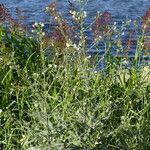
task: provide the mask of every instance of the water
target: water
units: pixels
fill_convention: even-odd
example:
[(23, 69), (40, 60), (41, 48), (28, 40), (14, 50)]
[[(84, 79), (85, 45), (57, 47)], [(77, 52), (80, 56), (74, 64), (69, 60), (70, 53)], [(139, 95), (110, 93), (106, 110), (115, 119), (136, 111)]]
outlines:
[[(119, 22), (119, 21), (123, 21), (125, 19), (136, 19), (143, 15), (146, 10), (150, 7), (150, 0), (90, 0), (85, 8), (85, 9), (88, 13), (89, 18), (90, 18), (91, 18), (95, 15), (97, 11), (100, 11), (101, 12), (106, 10), (110, 12), (114, 18), (114, 21)], [(43, 12), (45, 8), (48, 4), (52, 2), (52, 0), (6, 0), (0, 0), (0, 4), (1, 3), (5, 4), (12, 14), (15, 16), (15, 10), (16, 8), (20, 8), (25, 16), (26, 16), (26, 22), (31, 23), (35, 21), (46, 21), (48, 20), (48, 16)], [(67, 0), (58, 0), (58, 8), (62, 13), (65, 16), (67, 16), (68, 12), (69, 4)], [(91, 22), (91, 20), (89, 19), (89, 22)], [(71, 2), (74, 0), (70, 0)]]
[[(136, 20), (134, 19), (139, 19), (140, 17), (144, 15), (145, 11), (149, 8), (150, 8), (150, 0), (89, 0), (88, 4), (86, 5), (85, 9), (87, 12), (87, 18), (86, 23), (89, 24), (93, 21), (94, 17), (98, 11), (102, 12), (106, 11), (110, 12), (113, 18), (113, 21), (118, 23), (119, 24), (123, 21), (131, 19)], [(5, 0), (0, 0), (0, 3), (3, 3), (9, 10), (13, 16), (14, 17), (16, 17), (16, 8), (19, 8), (22, 12), (23, 16), (25, 16), (25, 23), (30, 26), (34, 22), (45, 22), (45, 24), (49, 24), (50, 22), (50, 17), (44, 13), (44, 10), (47, 5), (53, 1), (53, 0)], [(58, 10), (63, 14), (64, 18), (68, 18), (68, 14), (70, 7), (68, 1), (69, 0), (57, 0), (58, 8)], [(69, 1), (73, 2), (73, 0)]]

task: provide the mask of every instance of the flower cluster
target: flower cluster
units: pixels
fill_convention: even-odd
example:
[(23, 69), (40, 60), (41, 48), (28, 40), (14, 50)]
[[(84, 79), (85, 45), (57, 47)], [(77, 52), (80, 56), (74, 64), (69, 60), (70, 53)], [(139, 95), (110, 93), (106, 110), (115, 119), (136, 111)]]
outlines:
[(74, 21), (78, 23), (80, 23), (84, 21), (84, 20), (87, 16), (87, 12), (85, 11), (78, 12), (74, 11), (70, 11), (70, 15), (71, 14)]
[(46, 14), (47, 13), (51, 16), (52, 16), (54, 20), (57, 24), (61, 24), (59, 23), (63, 22), (63, 20), (61, 16), (58, 12), (56, 8), (56, 2), (53, 2), (51, 3), (47, 6), (45, 12), (46, 10)]
[(43, 36), (45, 35), (45, 31), (44, 33), (43, 30), (44, 24), (40, 22), (39, 23), (35, 22), (32, 26), (33, 30), (32, 29), (32, 33), (34, 33), (38, 35)]

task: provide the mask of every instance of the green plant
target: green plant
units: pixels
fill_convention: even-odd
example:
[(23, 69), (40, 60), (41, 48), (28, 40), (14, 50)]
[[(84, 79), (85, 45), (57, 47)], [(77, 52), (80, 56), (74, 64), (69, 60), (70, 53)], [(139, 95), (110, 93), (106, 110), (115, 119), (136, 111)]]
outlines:
[[(43, 24), (39, 23), (32, 24), (33, 32), (21, 31), (15, 26), (10, 28), (9, 23), (4, 22), (0, 26), (0, 149), (13, 150), (38, 150), (36, 149), (47, 150), (55, 149), (62, 150), (88, 150), (112, 150), (127, 149), (146, 150), (150, 149), (150, 101), (150, 67), (140, 61), (144, 58), (143, 50), (144, 38), (143, 32), (135, 42), (137, 46), (135, 54), (131, 60), (128, 56), (132, 43), (130, 37), (126, 42), (125, 47), (120, 36), (122, 31), (116, 27), (116, 24), (110, 26), (111, 16), (107, 11), (98, 15), (91, 25), (87, 27), (83, 24), (86, 18), (86, 14), (81, 4), (81, 11), (77, 12), (71, 11), (72, 16), (76, 26), (70, 27), (66, 20), (64, 20), (55, 8), (54, 2), (45, 9), (54, 17), (54, 21), (58, 24), (52, 32), (47, 34), (43, 28)], [(99, 47), (99, 42), (103, 42), (104, 46), (104, 55), (100, 56), (88, 56), (86, 51)], [(85, 32), (92, 27), (94, 34), (94, 42), (87, 49)], [(112, 47), (115, 47), (116, 56), (111, 53)], [(99, 63), (103, 63), (103, 68), (98, 68)], [(74, 41), (74, 34), (78, 36)], [(120, 52), (124, 55), (119, 56)], [(126, 23), (123, 27), (127, 27)], [(117, 38), (113, 38), (117, 35)]]

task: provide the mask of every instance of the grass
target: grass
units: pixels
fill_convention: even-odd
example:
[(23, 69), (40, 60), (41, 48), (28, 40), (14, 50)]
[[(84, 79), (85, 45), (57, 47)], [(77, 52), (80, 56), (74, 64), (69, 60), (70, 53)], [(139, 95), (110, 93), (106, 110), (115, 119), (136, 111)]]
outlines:
[[(66, 24), (60, 24), (65, 23), (56, 11), (51, 14), (56, 17), (55, 20), (58, 24), (58, 28), (53, 33), (51, 38), (45, 35), (41, 24), (37, 24), (33, 25), (33, 33), (20, 30), (16, 27), (12, 28), (9, 24), (4, 23), (0, 25), (0, 149), (9, 150), (49, 150), (53, 149), (60, 150), (149, 150), (150, 148), (150, 71), (150, 67), (140, 61), (144, 56), (144, 44), (143, 39), (144, 33), (138, 37), (136, 44), (137, 45), (135, 54), (132, 60), (125, 56), (120, 57), (111, 55), (111, 46), (115, 46), (118, 54), (121, 50), (126, 52), (128, 47), (122, 47), (110, 38), (110, 30), (109, 26), (105, 24), (101, 27), (105, 30), (105, 35), (101, 34), (102, 31), (99, 25), (95, 23), (94, 33), (96, 33), (96, 40), (92, 46), (98, 48), (98, 42), (104, 39), (105, 53), (103, 56), (96, 56), (88, 57), (86, 51), (86, 42), (83, 29), (84, 17), (84, 13), (81, 11), (75, 21), (83, 27), (78, 30), (79, 38), (79, 42), (75, 45), (73, 40), (69, 37), (69, 31)], [(97, 61), (104, 64), (104, 68), (97, 70)], [(54, 4), (46, 8), (50, 11), (55, 9), (50, 9)], [(95, 32), (99, 26), (99, 32)], [(129, 67), (124, 63), (130, 63)], [(117, 32), (114, 30), (113, 35)], [(54, 36), (59, 35), (59, 37)]]

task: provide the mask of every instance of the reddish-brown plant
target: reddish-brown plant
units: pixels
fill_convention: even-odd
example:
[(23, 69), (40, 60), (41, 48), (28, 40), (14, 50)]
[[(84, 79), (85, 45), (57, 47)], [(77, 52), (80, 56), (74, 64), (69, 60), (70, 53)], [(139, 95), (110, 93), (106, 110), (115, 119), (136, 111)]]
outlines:
[(127, 38), (126, 39), (122, 41), (122, 43), (124, 46), (124, 56), (127, 57), (128, 57), (128, 55), (130, 51), (132, 46), (137, 44), (135, 43), (137, 42), (135, 38), (133, 38), (135, 34), (135, 30), (134, 29), (130, 29), (129, 31), (128, 29)]
[(20, 31), (20, 28), (23, 32), (23, 28), (20, 23), (19, 25), (19, 22), (16, 22), (12, 17), (8, 10), (4, 5), (5, 4), (0, 4), (0, 24), (1, 24), (5, 22), (7, 22), (9, 25), (10, 32), (11, 31), (15, 28), (13, 27), (17, 27)]
[(71, 39), (71, 27), (65, 22), (60, 23), (62, 24), (57, 25), (53, 31), (52, 31), (51, 35), (51, 39), (55, 45), (59, 50), (61, 53), (65, 47), (66, 49), (66, 44), (69, 39)]
[(108, 34), (110, 30), (109, 25), (112, 19), (112, 17), (110, 13), (106, 11), (100, 16), (96, 17), (96, 21), (95, 19), (94, 23), (92, 27), (92, 30), (94, 34), (95, 39), (96, 38), (100, 36), (104, 36)]
[(143, 17), (142, 18), (142, 28), (145, 34), (144, 39), (144, 49), (146, 50), (150, 50), (150, 37), (149, 39), (150, 33), (150, 7), (145, 13)]
[(49, 35), (48, 37), (50, 37), (50, 39), (53, 43), (55, 46), (56, 47), (58, 48), (59, 52), (62, 52), (63, 50), (66, 46), (67, 40), (71, 39), (71, 33), (72, 35), (71, 28), (67, 23), (68, 22), (64, 20), (56, 9), (56, 1), (48, 5), (47, 10), (48, 13), (52, 16), (54, 20), (54, 24), (56, 24), (55, 28), (54, 29)]
[(57, 24), (62, 24), (60, 23), (64, 21), (63, 20), (61, 16), (57, 10), (56, 7), (56, 1), (55, 1), (51, 3), (46, 7), (46, 12), (51, 16), (52, 16), (54, 20)]
[(5, 4), (0, 4), (0, 23), (2, 23), (8, 19), (11, 19), (10, 13), (9, 15), (7, 8), (3, 5)]
[(128, 54), (131, 49), (132, 43), (133, 45), (133, 40), (131, 38), (127, 38), (129, 39), (126, 39), (125, 44), (124, 55), (127, 59), (128, 55)]
[(144, 31), (148, 32), (149, 31), (150, 33), (150, 7), (145, 13), (143, 17), (142, 18), (142, 27)]

